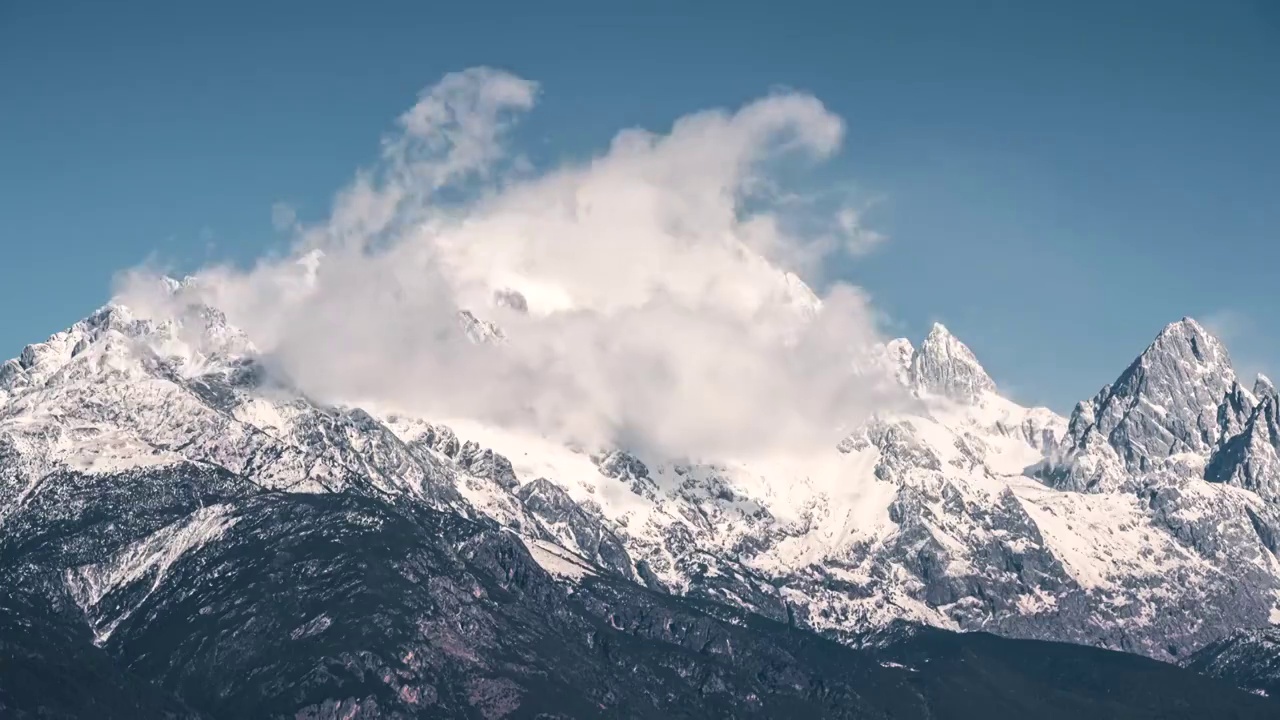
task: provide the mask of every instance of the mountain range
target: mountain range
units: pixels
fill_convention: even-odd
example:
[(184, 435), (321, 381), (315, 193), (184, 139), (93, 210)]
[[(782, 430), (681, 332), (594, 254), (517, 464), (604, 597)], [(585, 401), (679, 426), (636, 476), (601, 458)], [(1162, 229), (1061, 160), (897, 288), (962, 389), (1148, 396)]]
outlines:
[[(0, 366), (0, 709), (8, 717), (1082, 717), (1276, 717), (1280, 656), (1272, 625), (1280, 622), (1280, 399), (1270, 380), (1238, 378), (1224, 346), (1192, 318), (1172, 323), (1114, 380), (1066, 417), (1005, 398), (969, 348), (939, 324), (920, 343), (892, 340), (874, 354), (908, 400), (873, 416), (824, 453), (673, 461), (630, 447), (581, 447), (533, 432), (464, 418), (432, 418), (319, 402), (293, 386), (217, 308), (195, 303), (177, 318), (152, 318), (113, 303)], [(503, 331), (478, 309), (459, 314), (458, 332), (476, 343), (503, 343)]]

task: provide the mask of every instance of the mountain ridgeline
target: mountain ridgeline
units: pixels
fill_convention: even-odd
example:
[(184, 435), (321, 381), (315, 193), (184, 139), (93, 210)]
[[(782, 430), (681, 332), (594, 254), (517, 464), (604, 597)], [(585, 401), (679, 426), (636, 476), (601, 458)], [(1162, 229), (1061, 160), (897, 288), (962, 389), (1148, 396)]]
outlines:
[[(873, 417), (819, 457), (668, 460), (617, 447), (579, 448), (519, 429), (318, 404), (265, 367), (249, 339), (214, 308), (160, 321), (113, 304), (0, 366), (0, 717), (379, 718), (795, 717), (902, 718), (1277, 718), (1273, 621), (1280, 621), (1280, 434), (1275, 387), (1266, 379), (1237, 379), (1224, 347), (1192, 319), (1172, 324), (1118, 378), (1066, 418), (1005, 399), (969, 349), (939, 324), (919, 346), (897, 339), (876, 355), (911, 402)], [(503, 332), (476, 312), (460, 316), (459, 331), (474, 342), (505, 342)]]

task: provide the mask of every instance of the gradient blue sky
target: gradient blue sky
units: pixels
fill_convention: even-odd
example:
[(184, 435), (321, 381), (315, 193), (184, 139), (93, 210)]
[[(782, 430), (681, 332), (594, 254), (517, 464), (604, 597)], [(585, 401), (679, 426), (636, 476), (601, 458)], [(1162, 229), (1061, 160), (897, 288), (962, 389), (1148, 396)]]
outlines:
[(910, 2), (494, 3), (361, 2), (46, 2), (0, 2), (0, 356), (8, 357), (85, 315), (107, 298), (113, 273), (151, 258), (188, 270), (212, 258), (246, 262), (282, 242), (270, 223), (273, 202), (288, 201), (307, 219), (323, 217), (333, 192), (375, 156), (378, 138), (421, 89), (448, 72), (479, 64), (501, 67), (542, 83), (542, 99), (521, 130), (540, 164), (599, 150), (623, 126), (663, 129), (678, 115), (714, 106), (735, 106), (780, 85), (813, 92), (850, 124), (845, 151), (823, 174), (881, 199), (866, 220), (892, 239), (870, 256), (830, 271), (867, 288), (901, 333), (918, 340), (933, 320), (943, 321), (973, 348), (997, 380), (1018, 399), (1064, 410), (1115, 377), (1164, 324), (1189, 313), (1220, 331), (1244, 371), (1280, 368), (1280, 3), (1269, 0), (1078, 2)]

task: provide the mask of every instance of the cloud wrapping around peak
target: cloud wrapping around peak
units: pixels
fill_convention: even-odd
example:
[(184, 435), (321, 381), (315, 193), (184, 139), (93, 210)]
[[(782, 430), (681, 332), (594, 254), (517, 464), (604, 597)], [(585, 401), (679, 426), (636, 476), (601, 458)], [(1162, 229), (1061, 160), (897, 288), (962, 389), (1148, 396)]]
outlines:
[[(290, 258), (262, 260), (253, 268), (207, 267), (168, 300), (157, 299), (147, 271), (129, 272), (119, 283), (117, 301), (156, 313), (180, 313), (191, 301), (217, 306), (298, 388), (325, 401), (368, 405), (435, 418), (464, 417), (524, 428), (592, 446), (619, 445), (676, 458), (829, 447), (850, 427), (897, 398), (897, 387), (873, 358), (882, 341), (871, 302), (859, 289), (836, 283), (819, 299), (796, 273), (811, 274), (836, 253), (859, 254), (882, 241), (847, 204), (825, 215), (771, 172), (780, 162), (828, 160), (840, 147), (845, 124), (812, 96), (794, 92), (770, 94), (735, 111), (709, 110), (681, 117), (666, 134), (631, 128), (617, 134), (608, 149), (589, 160), (531, 173), (504, 142), (518, 115), (534, 107), (538, 86), (501, 70), (478, 68), (448, 75), (399, 118), (397, 132), (383, 140), (381, 159), (338, 193), (327, 221), (297, 228), (296, 249)], [(501, 326), (505, 342), (476, 344), (458, 329), (459, 309)]]

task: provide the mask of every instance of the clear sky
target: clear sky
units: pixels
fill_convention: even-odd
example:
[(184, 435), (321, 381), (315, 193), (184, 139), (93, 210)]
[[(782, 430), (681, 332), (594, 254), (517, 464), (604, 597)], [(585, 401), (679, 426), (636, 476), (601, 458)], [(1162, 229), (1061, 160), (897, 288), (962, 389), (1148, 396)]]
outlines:
[(83, 2), (13, 0), (0, 4), (0, 354), (6, 358), (87, 314), (108, 297), (113, 273), (151, 258), (185, 269), (216, 258), (247, 262), (282, 242), (271, 225), (272, 204), (287, 201), (306, 219), (323, 217), (333, 193), (377, 153), (377, 139), (420, 90), (449, 72), (480, 64), (503, 68), (541, 83), (542, 98), (521, 132), (543, 164), (601, 149), (618, 129), (637, 125), (660, 130), (688, 111), (742, 104), (780, 85), (812, 92), (849, 123), (845, 151), (824, 173), (879, 199), (865, 220), (891, 239), (869, 256), (829, 271), (869, 290), (897, 333), (917, 339), (940, 320), (972, 347), (998, 382), (1018, 399), (1064, 410), (1115, 377), (1165, 323), (1192, 314), (1221, 333), (1244, 371), (1280, 369), (1280, 2), (1261, 0), (1082, 2), (564, 2)]

